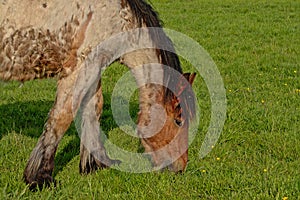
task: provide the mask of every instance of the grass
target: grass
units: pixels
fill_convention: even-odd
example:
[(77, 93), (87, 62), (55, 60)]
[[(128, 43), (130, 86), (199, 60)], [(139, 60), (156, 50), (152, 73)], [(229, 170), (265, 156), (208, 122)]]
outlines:
[[(55, 179), (59, 182), (57, 187), (31, 193), (22, 181), (22, 173), (28, 158), (42, 130), (47, 114), (53, 103), (55, 95), (55, 80), (41, 80), (25, 83), (21, 88), (17, 82), (1, 83), (0, 108), (0, 199), (204, 199), (300, 199), (300, 176), (299, 172), (300, 160), (300, 137), (299, 133), (300, 107), (300, 2), (292, 0), (249, 1), (219, 0), (190, 0), (186, 1), (176, 0), (152, 0), (153, 5), (159, 13), (166, 27), (183, 33), (194, 39), (208, 51), (216, 63), (223, 78), (227, 94), (227, 119), (221, 136), (211, 153), (202, 159), (197, 156), (208, 126), (210, 117), (210, 107), (209, 94), (203, 80), (198, 76), (194, 88), (200, 103), (201, 117), (199, 131), (190, 148), (190, 160), (186, 173), (177, 176), (169, 172), (137, 174), (123, 172), (113, 169), (103, 170), (84, 177), (78, 173), (79, 153), (79, 141), (74, 125), (68, 130), (59, 147), (56, 157)], [(102, 119), (102, 127), (114, 143), (132, 151), (138, 151), (139, 143), (134, 138), (122, 133), (113, 120), (110, 108), (110, 96), (115, 82), (128, 70), (115, 64), (106, 70), (103, 80), (105, 104)], [(137, 100), (135, 94), (131, 103), (133, 118), (136, 118)], [(182, 59), (184, 71), (192, 71), (196, 69)]]

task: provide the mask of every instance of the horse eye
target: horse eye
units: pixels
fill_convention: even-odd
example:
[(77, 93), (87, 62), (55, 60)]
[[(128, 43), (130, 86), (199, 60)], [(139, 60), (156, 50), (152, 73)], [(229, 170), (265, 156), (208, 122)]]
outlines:
[(183, 122), (184, 124), (183, 120), (179, 119), (174, 119), (174, 123), (179, 127), (183, 126)]

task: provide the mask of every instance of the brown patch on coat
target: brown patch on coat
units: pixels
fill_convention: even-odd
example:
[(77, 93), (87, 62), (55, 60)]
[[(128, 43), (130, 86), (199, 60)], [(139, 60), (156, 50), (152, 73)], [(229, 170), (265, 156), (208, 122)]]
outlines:
[(121, 8), (125, 8), (127, 5), (127, 1), (125, 0), (121, 0)]
[(0, 40), (3, 41), (0, 45), (0, 79), (7, 80), (17, 80), (23, 82), (29, 80), (54, 77), (58, 75), (64, 77), (71, 72), (77, 63), (77, 52), (80, 46), (82, 45), (85, 38), (85, 33), (92, 18), (92, 11), (87, 15), (87, 19), (81, 25), (78, 19), (75, 15), (58, 30), (47, 30), (30, 27), (26, 27), (14, 30), (10, 37), (4, 38), (5, 34), (6, 34), (3, 27), (0, 28)]

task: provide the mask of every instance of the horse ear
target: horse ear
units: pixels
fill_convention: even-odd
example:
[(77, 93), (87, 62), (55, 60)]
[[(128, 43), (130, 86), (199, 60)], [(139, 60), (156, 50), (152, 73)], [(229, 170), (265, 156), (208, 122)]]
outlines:
[(184, 73), (183, 75), (191, 85), (192, 85), (195, 79), (196, 75), (196, 73)]

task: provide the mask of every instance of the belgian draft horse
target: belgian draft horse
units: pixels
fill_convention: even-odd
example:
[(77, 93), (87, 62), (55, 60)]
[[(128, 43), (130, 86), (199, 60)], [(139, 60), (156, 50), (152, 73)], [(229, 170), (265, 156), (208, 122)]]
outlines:
[[(116, 34), (140, 28), (162, 27), (158, 15), (148, 3), (143, 0), (93, 0), (87, 1), (37, 0), (33, 1), (25, 0), (1, 0), (0, 11), (0, 78), (5, 81), (14, 80), (23, 82), (29, 80), (53, 77), (58, 77), (57, 90), (55, 102), (49, 113), (43, 132), (30, 156), (24, 171), (24, 180), (31, 188), (47, 186), (53, 181), (52, 174), (54, 167), (54, 158), (58, 144), (74, 118), (74, 86), (81, 75), (85, 60), (89, 54), (97, 45)], [(178, 57), (173, 51), (168, 51), (159, 47), (163, 43), (167, 44), (173, 48), (172, 43), (166, 35), (157, 31), (149, 32), (149, 38), (155, 48), (148, 48), (140, 49), (120, 55), (116, 60), (128, 66), (136, 80), (139, 87), (139, 106), (137, 135), (140, 137), (146, 153), (149, 153), (154, 167), (164, 166), (170, 170), (176, 172), (185, 170), (188, 159), (188, 134), (189, 122), (195, 115), (194, 94), (190, 87), (196, 75), (188, 73), (183, 74)], [(80, 154), (80, 173), (89, 173), (99, 168), (103, 168), (121, 162), (109, 158), (106, 153), (103, 142), (99, 138), (99, 131), (89, 132), (83, 124), (82, 127), (85, 135), (81, 137)], [(95, 111), (82, 116), (82, 122), (91, 123), (99, 123), (103, 102), (100, 77), (88, 106)], [(150, 125), (155, 126), (156, 121), (152, 119), (153, 105), (159, 105), (164, 109), (165, 117), (163, 126), (159, 131), (149, 134), (152, 129), (146, 129)], [(99, 52), (99, 56), (112, 58), (111, 52)], [(150, 82), (153, 77), (160, 80), (162, 84), (157, 84)], [(159, 67), (154, 70), (147, 64), (158, 63)], [(99, 68), (106, 67), (107, 63), (98, 61)], [(85, 146), (88, 140), (93, 150)], [(79, 109), (80, 101), (77, 105), (75, 111)], [(123, 41), (118, 41), (121, 48)], [(146, 80), (146, 84), (138, 84)]]

